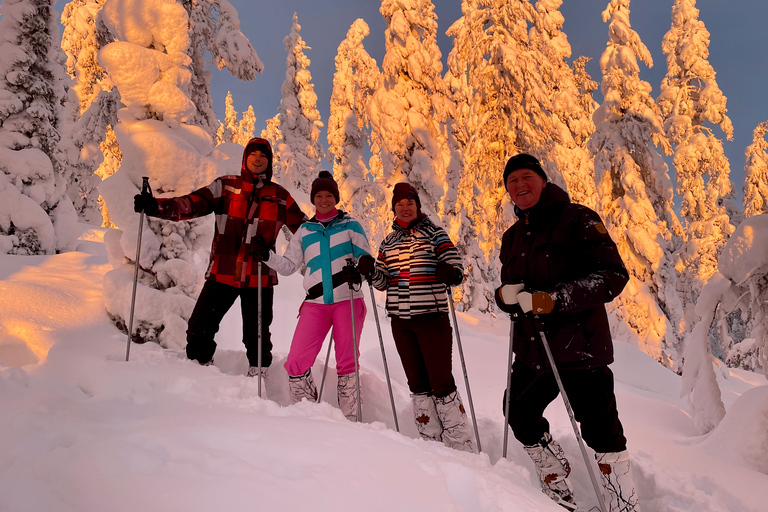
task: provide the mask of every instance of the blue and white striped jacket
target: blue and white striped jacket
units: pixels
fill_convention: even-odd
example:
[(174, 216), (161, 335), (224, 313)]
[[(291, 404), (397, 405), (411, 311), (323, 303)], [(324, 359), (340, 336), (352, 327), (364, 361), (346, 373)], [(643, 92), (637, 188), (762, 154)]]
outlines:
[[(291, 239), (287, 248), (282, 256), (272, 253), (265, 263), (282, 275), (290, 275), (297, 271), (304, 263), (308, 267), (304, 275), (303, 285), (307, 294), (305, 301), (320, 304), (331, 304), (350, 299), (350, 289), (348, 284), (342, 280), (341, 274), (348, 258), (352, 258), (356, 262), (360, 256), (369, 254), (369, 243), (362, 227), (359, 222), (353, 219), (345, 212), (339, 211), (338, 216), (325, 226), (314, 218), (304, 222)], [(362, 292), (358, 290), (354, 292), (354, 298), (363, 298)]]

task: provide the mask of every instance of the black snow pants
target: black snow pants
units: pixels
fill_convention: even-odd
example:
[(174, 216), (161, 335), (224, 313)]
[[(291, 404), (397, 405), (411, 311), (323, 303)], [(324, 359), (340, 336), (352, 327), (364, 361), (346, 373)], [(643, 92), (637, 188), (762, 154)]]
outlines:
[[(582, 436), (587, 445), (598, 453), (619, 452), (626, 449), (626, 440), (618, 414), (614, 389), (613, 373), (608, 366), (591, 369), (559, 369), (562, 382), (577, 421), (580, 425)], [(549, 432), (549, 423), (543, 416), (545, 409), (560, 393), (553, 373), (538, 374), (524, 363), (515, 361), (512, 366), (511, 397), (509, 423), (516, 438), (525, 446), (532, 446), (539, 442), (545, 432)]]
[[(204, 364), (212, 360), (217, 345), (214, 339), (223, 318), (238, 297), (240, 298), (243, 327), (243, 340), (250, 366), (258, 366), (258, 287), (237, 288), (210, 280), (206, 280), (188, 323), (186, 353), (188, 358)], [(272, 346), (269, 328), (273, 319), (273, 287), (262, 287), (262, 367), (270, 367), (272, 360)]]

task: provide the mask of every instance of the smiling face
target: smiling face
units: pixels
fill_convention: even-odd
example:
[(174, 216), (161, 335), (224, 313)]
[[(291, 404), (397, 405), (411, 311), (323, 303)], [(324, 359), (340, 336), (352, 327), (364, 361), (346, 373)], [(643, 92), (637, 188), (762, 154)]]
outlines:
[(322, 190), (316, 193), (313, 200), (314, 205), (318, 214), (324, 215), (330, 212), (335, 208), (336, 202), (335, 196), (330, 192)]
[(399, 201), (395, 204), (395, 217), (405, 223), (409, 223), (417, 218), (418, 214), (418, 205), (414, 199), (407, 198)]
[(250, 152), (246, 158), (246, 168), (254, 174), (260, 174), (266, 171), (268, 166), (268, 159), (267, 154), (257, 149)]
[(513, 171), (508, 177), (506, 183), (506, 188), (514, 204), (521, 210), (526, 210), (536, 205), (539, 201), (542, 192), (546, 185), (546, 181), (537, 173), (531, 169), (524, 168)]

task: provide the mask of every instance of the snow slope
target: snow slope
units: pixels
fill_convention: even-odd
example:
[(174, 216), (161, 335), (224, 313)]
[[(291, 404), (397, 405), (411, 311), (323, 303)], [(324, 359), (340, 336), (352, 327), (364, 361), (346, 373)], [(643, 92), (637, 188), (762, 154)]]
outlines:
[[(248, 365), (240, 339), (239, 307), (233, 307), (217, 337), (216, 367), (201, 367), (187, 360), (182, 351), (162, 349), (156, 344), (132, 345), (130, 361), (125, 362), (126, 338), (108, 320), (101, 298), (102, 277), (110, 268), (102, 241), (104, 230), (89, 228), (79, 241), (78, 251), (54, 256), (0, 256), (0, 511), (185, 511), (233, 510), (392, 511), (562, 511), (539, 491), (529, 459), (511, 436), (508, 460), (501, 460), (502, 427), (501, 396), (505, 381), (508, 321), (459, 313), (462, 339), (484, 454), (465, 454), (416, 438), (404, 376), (383, 313), (379, 310), (402, 435), (394, 427), (371, 307), (361, 343), (365, 424), (347, 422), (336, 405), (334, 361), (330, 365), (322, 404), (289, 405), (284, 363), (302, 295), (300, 275), (282, 279), (276, 294), (273, 333), (276, 359), (267, 382), (269, 400), (258, 399), (255, 381), (243, 376)], [(706, 436), (698, 436), (680, 395), (680, 378), (628, 344), (617, 342), (616, 391), (644, 511), (759, 512), (768, 504), (768, 384), (762, 375), (725, 369), (717, 374), (728, 413), (718, 428)], [(547, 412), (554, 433), (571, 459), (577, 500), (585, 511), (597, 504), (562, 402), (558, 399)], [(325, 346), (313, 371), (317, 383), (321, 380)], [(461, 381), (461, 366), (456, 355), (453, 374)]]

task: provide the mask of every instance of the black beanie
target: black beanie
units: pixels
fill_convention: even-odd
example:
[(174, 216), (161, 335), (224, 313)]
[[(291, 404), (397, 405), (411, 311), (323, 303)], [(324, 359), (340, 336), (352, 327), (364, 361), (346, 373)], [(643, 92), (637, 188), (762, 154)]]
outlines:
[(337, 204), (340, 200), (340, 196), (338, 186), (330, 172), (323, 170), (319, 172), (319, 173), (317, 178), (312, 183), (310, 195), (311, 202), (314, 204), (314, 198), (317, 193), (321, 191), (326, 191), (331, 193), (334, 197)]
[(394, 213), (395, 209), (395, 205), (400, 201), (404, 199), (413, 199), (417, 205), (420, 212), (421, 208), (421, 205), (417, 190), (410, 184), (405, 182), (402, 182), (395, 185), (393, 189), (393, 194), (391, 206)]
[(523, 153), (519, 153), (508, 160), (504, 169), (502, 186), (506, 189), (507, 180), (510, 174), (515, 171), (521, 169), (529, 169), (535, 172), (543, 178), (545, 182), (548, 182), (548, 178), (541, 165), (538, 159), (528, 154)]

